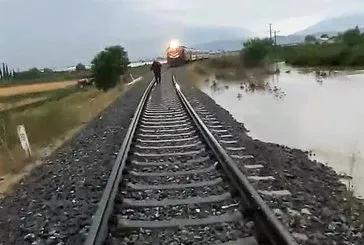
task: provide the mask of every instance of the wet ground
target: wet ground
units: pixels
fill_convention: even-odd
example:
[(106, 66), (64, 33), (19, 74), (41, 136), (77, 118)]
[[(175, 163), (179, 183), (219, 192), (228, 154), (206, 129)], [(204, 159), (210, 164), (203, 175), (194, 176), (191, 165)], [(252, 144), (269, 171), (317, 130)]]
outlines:
[(227, 110), (239, 121), (243, 122), (249, 131), (250, 136), (264, 141), (277, 143), (300, 149), (313, 151), (315, 159), (328, 164), (340, 173), (353, 176), (352, 180), (345, 179), (344, 181), (353, 185), (354, 191), (358, 196), (364, 197), (364, 99), (364, 71), (340, 72), (335, 72), (327, 76), (319, 76), (314, 72), (310, 72), (294, 69), (283, 64), (279, 64), (281, 71), (279, 75), (270, 76), (264, 81), (262, 86), (248, 86), (238, 81), (229, 81), (217, 80), (216, 86), (212, 86), (214, 78), (201, 85), (201, 89)]

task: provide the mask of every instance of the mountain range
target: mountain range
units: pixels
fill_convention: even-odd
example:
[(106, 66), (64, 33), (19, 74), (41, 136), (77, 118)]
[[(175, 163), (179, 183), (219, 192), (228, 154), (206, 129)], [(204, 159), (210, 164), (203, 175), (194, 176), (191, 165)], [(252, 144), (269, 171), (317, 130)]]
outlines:
[(318, 35), (324, 33), (333, 33), (342, 32), (348, 29), (355, 28), (356, 24), (360, 27), (364, 27), (364, 13), (358, 14), (360, 13), (355, 13), (357, 14), (346, 15), (323, 20), (303, 30), (298, 31), (293, 34), (294, 35), (305, 36), (311, 34), (316, 34)]

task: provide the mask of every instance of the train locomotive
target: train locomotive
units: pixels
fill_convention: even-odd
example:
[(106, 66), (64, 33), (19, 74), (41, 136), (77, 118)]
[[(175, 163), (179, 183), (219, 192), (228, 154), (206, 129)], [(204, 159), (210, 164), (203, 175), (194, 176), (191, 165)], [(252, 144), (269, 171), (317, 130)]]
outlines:
[(181, 45), (176, 41), (171, 41), (171, 42), (167, 49), (167, 64), (171, 67), (176, 67), (192, 61), (194, 61), (208, 58), (209, 57), (209, 53)]

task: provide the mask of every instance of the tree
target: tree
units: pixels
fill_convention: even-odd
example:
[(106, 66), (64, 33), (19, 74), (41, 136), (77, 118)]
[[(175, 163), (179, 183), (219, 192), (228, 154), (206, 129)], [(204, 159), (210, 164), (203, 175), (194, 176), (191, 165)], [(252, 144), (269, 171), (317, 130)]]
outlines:
[(349, 46), (354, 46), (362, 42), (363, 41), (363, 37), (361, 35), (360, 31), (358, 27), (355, 27), (357, 28), (346, 30), (342, 36), (342, 41)]
[(120, 79), (120, 75), (124, 75), (127, 70), (129, 63), (127, 52), (125, 51), (123, 47), (116, 45), (118, 46), (111, 46), (106, 48), (95, 56), (91, 63), (93, 67), (91, 67), (93, 75), (95, 79), (95, 84), (97, 88), (105, 91), (116, 86), (117, 83)]
[(323, 34), (319, 37), (324, 38), (329, 38), (329, 35), (327, 34)]
[(17, 79), (22, 80), (32, 79), (36, 79), (40, 78), (42, 74), (41, 71), (36, 68), (32, 68), (26, 71), (20, 72), (19, 72), (15, 75), (17, 75)]
[(43, 71), (45, 73), (51, 73), (54, 71), (52, 69), (48, 68), (44, 68)]
[(316, 41), (316, 37), (312, 35), (308, 35), (306, 36), (305, 37), (305, 42), (315, 42)]
[(7, 78), (11, 77), (10, 76), (9, 70), (7, 64), (5, 64), (5, 77)]
[(4, 79), (6, 78), (6, 74), (5, 63), (2, 63), (2, 75)]
[(82, 71), (86, 70), (86, 66), (81, 63), (78, 63), (76, 66), (76, 71)]
[(241, 57), (245, 65), (250, 66), (255, 66), (261, 64), (261, 63), (267, 56), (272, 49), (273, 41), (268, 38), (261, 39), (257, 38), (253, 38), (255, 39), (251, 39), (244, 43), (244, 48), (241, 52)]

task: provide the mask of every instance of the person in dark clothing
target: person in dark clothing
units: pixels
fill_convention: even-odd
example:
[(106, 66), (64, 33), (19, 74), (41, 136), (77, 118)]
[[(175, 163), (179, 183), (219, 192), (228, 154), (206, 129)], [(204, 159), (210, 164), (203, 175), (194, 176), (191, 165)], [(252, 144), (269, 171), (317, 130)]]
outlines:
[(157, 84), (161, 82), (161, 63), (156, 60), (153, 61), (150, 71), (151, 69), (154, 73), (156, 82), (157, 82)]

